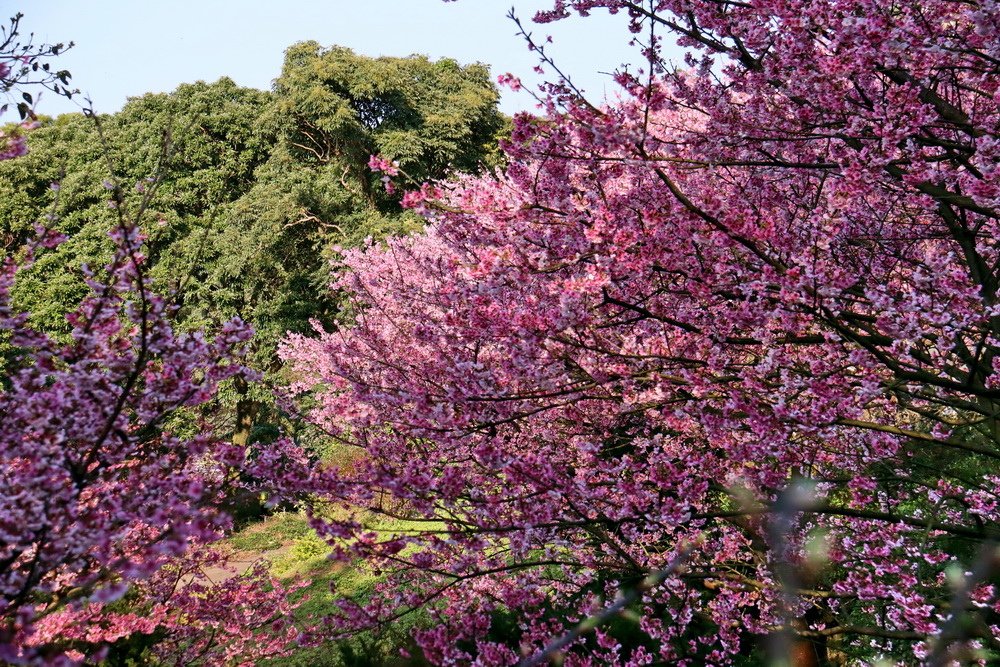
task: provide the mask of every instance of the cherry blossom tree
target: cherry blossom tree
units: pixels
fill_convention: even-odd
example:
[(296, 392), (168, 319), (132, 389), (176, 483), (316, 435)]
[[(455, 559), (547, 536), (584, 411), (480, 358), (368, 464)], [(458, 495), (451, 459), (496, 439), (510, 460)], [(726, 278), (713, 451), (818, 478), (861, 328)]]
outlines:
[[(190, 551), (201, 551), (230, 524), (220, 509), (220, 494), (243, 459), (243, 451), (195, 424), (195, 431), (175, 414), (211, 399), (220, 381), (247, 373), (239, 358), (251, 331), (239, 321), (227, 322), (212, 339), (201, 332), (179, 333), (171, 328), (169, 302), (153, 294), (142, 268), (141, 235), (127, 224), (113, 232), (117, 251), (103, 279), (90, 273), (91, 296), (68, 318), (73, 327), (71, 341), (58, 341), (32, 328), (26, 314), (12, 311), (8, 294), (17, 273), (31, 261), (5, 261), (0, 279), (0, 331), (4, 331), (4, 377), (0, 400), (0, 538), (0, 657), (5, 661), (55, 663), (99, 656), (110, 641), (157, 624), (155, 616), (117, 613), (115, 631), (106, 630), (102, 607), (126, 593), (131, 582), (148, 580), (164, 567), (192, 569)], [(186, 633), (210, 612), (211, 598), (174, 581), (172, 604), (161, 601), (158, 608), (184, 614)], [(287, 604), (261, 587), (260, 572), (252, 580), (258, 597), (244, 596), (243, 603)], [(43, 231), (37, 246), (49, 246), (59, 241)], [(53, 624), (74, 630), (52, 632)], [(248, 585), (240, 579), (229, 586)]]
[[(722, 664), (766, 648), (786, 664), (871, 663), (880, 657), (933, 664), (984, 662), (999, 649), (1000, 432), (997, 428), (1000, 264), (1000, 5), (994, 1), (771, 0), (748, 2), (705, 0), (560, 0), (535, 21), (548, 22), (603, 9), (624, 14), (649, 66), (617, 73), (622, 100), (597, 108), (563, 78), (546, 87), (544, 117), (518, 116), (505, 175), (426, 187), (405, 200), (430, 220), (426, 233), (345, 254), (337, 288), (355, 299), (350, 322), (319, 323), (314, 337), (291, 336), (281, 352), (296, 376), (295, 391), (313, 394), (312, 421), (357, 453), (350, 464), (319, 466), (287, 442), (256, 460), (282, 492), (356, 510), (338, 522), (317, 510), (313, 522), (345, 558), (361, 558), (386, 576), (376, 596), (343, 603), (338, 621), (346, 633), (425, 607), (433, 620), (414, 634), (427, 659), (436, 664), (539, 664), (561, 652), (567, 665)], [(690, 49), (685, 69), (670, 69), (659, 56), (668, 32)], [(369, 511), (424, 527), (389, 535), (364, 525)]]
[(254, 379), (242, 362), (252, 330), (237, 318), (222, 324), (214, 334), (174, 329), (175, 303), (154, 293), (146, 271), (140, 222), (161, 179), (153, 176), (141, 184), (142, 198), (127, 202), (119, 182), (108, 179), (109, 203), (119, 218), (111, 233), (115, 254), (103, 269), (80, 268), (92, 293), (68, 316), (70, 335), (61, 339), (37, 329), (28, 313), (17, 311), (10, 296), (20, 273), (29, 270), (36, 256), (57, 246), (64, 239), (39, 224), (35, 241), (0, 265), (0, 503), (0, 663), (66, 665), (98, 661), (121, 639), (146, 638), (144, 656), (175, 664), (253, 664), (257, 659), (285, 654), (298, 643), (300, 633), (291, 620), (290, 590), (271, 577), (262, 563), (217, 585), (204, 576), (205, 567), (225, 561), (225, 555), (209, 547), (232, 524), (222, 508), (223, 493), (234, 486), (246, 452), (216, 435), (194, 410), (215, 397), (219, 383), (231, 378)]

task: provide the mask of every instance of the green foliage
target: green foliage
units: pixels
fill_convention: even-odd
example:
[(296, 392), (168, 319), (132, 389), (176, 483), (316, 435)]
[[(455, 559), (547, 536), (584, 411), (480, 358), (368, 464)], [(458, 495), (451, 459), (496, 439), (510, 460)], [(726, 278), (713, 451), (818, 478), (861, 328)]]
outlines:
[[(162, 174), (162, 183), (145, 221), (154, 263), (162, 252), (228, 202), (237, 198), (252, 184), (255, 168), (266, 160), (277, 136), (261, 133), (255, 122), (273, 98), (269, 93), (237, 87), (231, 80), (223, 79), (215, 83), (183, 85), (171, 94), (151, 94), (131, 100), (120, 113), (102, 118), (103, 141), (93, 120), (72, 113), (47, 122), (29, 136), (29, 156), (0, 164), (0, 240), (8, 252), (28, 239), (33, 224), (50, 212), (56, 217), (55, 226), (70, 238), (57, 249), (42, 256), (23, 281), (16, 296), (19, 304), (32, 312), (37, 323), (54, 332), (66, 327), (61, 316), (86, 292), (79, 269), (83, 263), (98, 268), (109, 258), (110, 247), (106, 234), (118, 215), (109, 205), (108, 183), (118, 182), (127, 194), (126, 200), (134, 204), (147, 179)], [(164, 280), (167, 287), (178, 287), (177, 281)], [(59, 185), (58, 194), (49, 187), (53, 182)]]
[[(422, 56), (371, 59), (338, 47), (325, 49), (309, 41), (291, 47), (273, 93), (241, 88), (229, 79), (183, 85), (173, 92), (132, 98), (120, 113), (100, 118), (101, 133), (93, 120), (74, 113), (47, 120), (29, 136), (29, 156), (0, 163), (0, 244), (9, 254), (30, 238), (33, 224), (50, 213), (70, 240), (42, 256), (18, 284), (15, 303), (32, 313), (35, 323), (54, 333), (67, 332), (63, 314), (86, 293), (80, 266), (102, 267), (110, 253), (106, 232), (119, 214), (109, 206), (109, 184), (120, 185), (127, 206), (136, 204), (151, 177), (159, 179), (158, 191), (142, 222), (148, 241), (152, 275), (162, 290), (178, 293), (180, 321), (193, 329), (238, 315), (256, 327), (252, 364), (277, 381), (276, 345), (287, 331), (308, 331), (311, 317), (329, 321), (339, 313), (337, 297), (329, 292), (331, 246), (349, 246), (418, 229), (421, 221), (398, 206), (399, 193), (388, 195), (366, 165), (373, 152), (398, 160), (413, 179), (440, 178), (455, 170), (472, 171), (496, 165), (497, 137), (507, 121), (496, 109), (498, 94), (484, 65), (462, 66), (449, 58), (434, 62)], [(236, 415), (236, 432), (249, 441), (256, 425), (276, 418), (263, 387), (233, 385), (221, 393), (224, 406)]]
[(495, 107), (500, 96), (491, 82), (488, 68), (481, 64), (462, 66), (450, 58), (433, 62), (423, 56), (367, 58), (341, 46), (325, 49), (315, 42), (302, 42), (288, 49), (282, 74), (275, 84), (279, 101), (275, 108), (290, 123), (289, 143), (303, 159), (320, 164), (337, 164), (361, 186), (364, 196), (374, 202), (378, 196), (374, 187), (376, 180), (364, 170), (369, 156), (375, 154), (398, 161), (402, 170), (418, 181), (440, 178), (452, 171), (474, 172), (496, 159), (496, 139), (505, 122)]

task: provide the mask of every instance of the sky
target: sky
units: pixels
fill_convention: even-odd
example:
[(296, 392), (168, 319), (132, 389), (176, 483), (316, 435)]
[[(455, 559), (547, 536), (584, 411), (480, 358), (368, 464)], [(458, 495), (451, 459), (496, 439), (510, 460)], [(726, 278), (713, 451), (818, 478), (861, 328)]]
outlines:
[[(541, 42), (550, 34), (555, 40), (548, 48), (559, 66), (596, 103), (615, 91), (609, 75), (621, 62), (642, 62), (634, 47), (629, 47), (624, 15), (612, 16), (603, 10), (586, 19), (575, 18), (549, 25), (533, 25), (530, 21), (536, 10), (552, 8), (552, 0), (462, 0), (450, 4), (437, 0), (105, 0), (0, 0), (0, 16), (23, 12), (22, 29), (34, 33), (36, 42), (75, 42), (75, 46), (58, 59), (58, 67), (71, 71), (74, 85), (91, 98), (95, 111), (107, 113), (119, 110), (128, 97), (173, 90), (178, 84), (228, 76), (241, 85), (268, 90), (279, 73), (285, 48), (298, 41), (314, 40), (325, 46), (342, 45), (369, 56), (425, 54), (433, 58), (451, 57), (463, 63), (482, 62), (490, 65), (494, 76), (510, 71), (530, 86), (542, 80), (532, 71), (537, 61), (506, 15), (512, 6)], [(36, 112), (53, 115), (80, 110), (78, 104), (47, 94), (36, 104)], [(500, 107), (507, 113), (533, 109), (535, 102), (528, 94), (505, 91)]]

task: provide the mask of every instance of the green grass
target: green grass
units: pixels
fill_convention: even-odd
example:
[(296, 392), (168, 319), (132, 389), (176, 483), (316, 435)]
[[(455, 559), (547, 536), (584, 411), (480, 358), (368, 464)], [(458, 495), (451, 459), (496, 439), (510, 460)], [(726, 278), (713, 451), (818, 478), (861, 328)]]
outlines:
[(315, 534), (309, 526), (304, 514), (296, 512), (281, 512), (268, 517), (262, 521), (251, 524), (229, 537), (225, 543), (232, 548), (239, 551), (262, 552), (273, 550), (303, 537), (310, 533)]
[[(288, 582), (310, 580), (310, 585), (299, 593), (306, 598), (293, 613), (296, 620), (304, 627), (317, 624), (319, 620), (335, 611), (337, 599), (343, 597), (363, 599), (371, 595), (379, 579), (366, 567), (360, 564), (352, 566), (334, 562), (328, 559), (329, 547), (314, 533), (297, 540), (290, 550), (274, 562), (272, 569), (276, 576)], [(392, 624), (391, 628), (363, 632), (349, 638), (328, 642), (316, 647), (302, 648), (289, 657), (266, 661), (266, 667), (358, 667), (365, 664), (380, 667), (395, 667), (413, 663), (402, 660), (399, 655), (399, 647), (410, 644), (409, 633), (414, 624), (420, 622), (422, 615), (415, 613)]]
[[(247, 526), (230, 536), (225, 542), (233, 550), (263, 554), (285, 548), (272, 557), (271, 572), (287, 584), (309, 579), (310, 584), (295, 596), (302, 601), (293, 613), (302, 628), (319, 625), (322, 619), (336, 611), (336, 599), (346, 597), (362, 600), (371, 595), (380, 578), (363, 564), (346, 565), (329, 560), (331, 549), (310, 526), (304, 513), (282, 512)], [(427, 617), (421, 612), (415, 612), (395, 622), (388, 628), (360, 633), (350, 638), (326, 643), (318, 647), (304, 648), (289, 657), (265, 661), (266, 667), (353, 667), (364, 665), (379, 667), (398, 667), (423, 663), (401, 659), (398, 648), (411, 645), (409, 634), (411, 629)], [(441, 528), (434, 524), (388, 518), (367, 512), (362, 520), (383, 539), (416, 531)], [(332, 519), (341, 514), (341, 510), (329, 509), (328, 514)]]

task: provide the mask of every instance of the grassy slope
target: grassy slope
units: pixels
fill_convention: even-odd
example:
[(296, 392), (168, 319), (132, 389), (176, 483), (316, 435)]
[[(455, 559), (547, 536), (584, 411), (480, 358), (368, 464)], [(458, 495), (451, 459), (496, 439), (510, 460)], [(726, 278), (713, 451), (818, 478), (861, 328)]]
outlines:
[[(226, 540), (225, 545), (242, 554), (261, 554), (272, 559), (271, 570), (275, 576), (287, 582), (310, 580), (310, 584), (301, 594), (309, 597), (293, 612), (303, 627), (315, 626), (336, 609), (333, 588), (340, 594), (363, 599), (372, 593), (378, 578), (360, 564), (348, 566), (329, 560), (330, 548), (309, 525), (304, 513), (282, 512), (245, 527)], [(290, 657), (268, 661), (268, 667), (351, 667), (363, 665), (390, 666), (419, 664), (399, 658), (399, 647), (409, 645), (409, 630), (421, 620), (417, 614), (394, 623), (391, 628), (366, 632), (345, 640), (340, 640), (312, 648), (303, 648)], [(381, 517), (373, 525), (374, 529), (387, 535), (405, 532), (417, 527), (406, 522)]]

